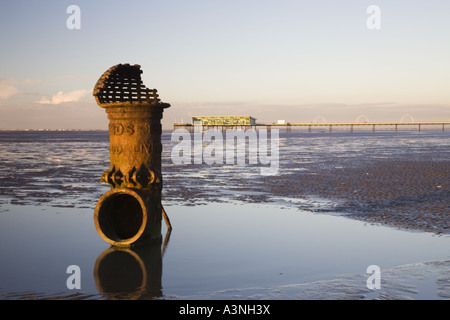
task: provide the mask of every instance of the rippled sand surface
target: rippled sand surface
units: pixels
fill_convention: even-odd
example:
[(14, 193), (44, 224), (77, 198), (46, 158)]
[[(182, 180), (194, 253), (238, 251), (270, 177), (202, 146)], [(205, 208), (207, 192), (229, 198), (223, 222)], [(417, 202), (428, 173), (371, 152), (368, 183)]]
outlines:
[[(310, 134), (302, 132), (280, 134), (280, 170), (276, 176), (260, 176), (257, 166), (201, 166), (195, 165), (167, 166), (165, 195), (169, 199), (176, 199), (193, 204), (205, 201), (225, 201), (232, 199), (255, 203), (279, 201), (288, 206), (294, 206), (308, 211), (339, 214), (362, 220), (406, 229), (430, 231), (438, 234), (450, 232), (450, 133), (436, 132), (382, 132), (378, 133), (360, 132), (353, 134), (345, 132)], [(189, 184), (190, 179), (195, 179), (196, 184)], [(166, 154), (166, 161), (170, 162), (169, 154)]]

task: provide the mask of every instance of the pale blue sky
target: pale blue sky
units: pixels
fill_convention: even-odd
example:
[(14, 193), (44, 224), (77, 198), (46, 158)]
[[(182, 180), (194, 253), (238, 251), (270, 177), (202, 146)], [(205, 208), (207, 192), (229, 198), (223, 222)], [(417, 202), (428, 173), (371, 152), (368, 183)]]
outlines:
[[(260, 121), (271, 122), (282, 118), (292, 122), (311, 121), (320, 114), (330, 121), (354, 121), (362, 113), (372, 120), (387, 121), (398, 120), (407, 112), (417, 120), (450, 120), (450, 0), (399, 0), (395, 1), (331, 0), (302, 1), (298, 0), (226, 0), (108, 1), (104, 0), (76, 1), (0, 1), (0, 129), (23, 128), (107, 128), (105, 111), (97, 106), (91, 92), (98, 78), (111, 66), (120, 63), (141, 64), (143, 72), (145, 86), (157, 89), (163, 101), (173, 106), (165, 111), (163, 125), (170, 129), (174, 121), (188, 121), (190, 115), (252, 115)], [(77, 4), (81, 10), (81, 30), (69, 30), (66, 26), (67, 6)], [(365, 24), (369, 16), (366, 11), (368, 5), (378, 5), (381, 10), (381, 30), (369, 30)]]

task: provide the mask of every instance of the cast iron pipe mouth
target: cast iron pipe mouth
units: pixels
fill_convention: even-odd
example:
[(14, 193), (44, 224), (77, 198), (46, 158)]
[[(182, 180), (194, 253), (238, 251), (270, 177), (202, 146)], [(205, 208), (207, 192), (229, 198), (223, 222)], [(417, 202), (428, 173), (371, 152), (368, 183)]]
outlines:
[(138, 240), (143, 234), (146, 228), (148, 217), (148, 211), (144, 201), (138, 193), (128, 188), (117, 188), (107, 192), (98, 200), (94, 213), (94, 219), (96, 228), (101, 237), (106, 241), (115, 246), (129, 246)]

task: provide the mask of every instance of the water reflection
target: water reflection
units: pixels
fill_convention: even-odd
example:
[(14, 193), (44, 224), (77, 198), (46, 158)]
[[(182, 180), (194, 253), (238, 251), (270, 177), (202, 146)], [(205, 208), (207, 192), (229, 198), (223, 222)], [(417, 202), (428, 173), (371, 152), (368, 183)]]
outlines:
[(102, 252), (98, 257), (95, 263), (94, 270), (95, 283), (98, 291), (104, 298), (111, 300), (128, 299), (126, 300), (154, 299), (162, 296), (162, 258), (170, 237), (170, 231), (168, 231), (163, 244), (143, 244), (135, 247), (125, 248), (111, 247)]

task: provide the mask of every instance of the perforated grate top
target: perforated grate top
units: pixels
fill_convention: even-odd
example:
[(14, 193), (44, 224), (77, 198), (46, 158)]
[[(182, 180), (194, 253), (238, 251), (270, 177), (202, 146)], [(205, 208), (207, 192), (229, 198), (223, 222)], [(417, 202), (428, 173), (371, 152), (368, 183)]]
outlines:
[(140, 65), (118, 64), (108, 69), (99, 79), (94, 87), (93, 94), (96, 98), (96, 100), (99, 105), (133, 103), (145, 103), (154, 104), (160, 102), (156, 89), (147, 89), (142, 82), (141, 77), (142, 70), (140, 69)]

